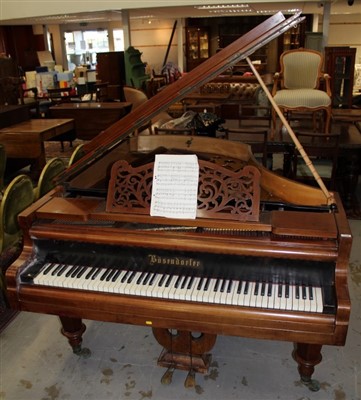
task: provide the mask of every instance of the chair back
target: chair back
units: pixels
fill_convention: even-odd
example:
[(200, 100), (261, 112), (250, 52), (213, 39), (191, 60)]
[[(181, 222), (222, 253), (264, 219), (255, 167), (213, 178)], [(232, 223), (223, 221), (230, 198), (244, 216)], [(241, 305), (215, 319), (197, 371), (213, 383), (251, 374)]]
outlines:
[(291, 89), (315, 89), (319, 87), (319, 81), (323, 64), (323, 55), (319, 51), (304, 49), (288, 50), (280, 55), (281, 76), (284, 78), (280, 85), (284, 88)]
[(133, 110), (148, 100), (147, 96), (142, 90), (138, 89), (128, 86), (124, 86), (123, 89), (125, 100), (127, 102), (133, 103), (132, 104), (132, 110)]
[(250, 127), (248, 128), (233, 128), (235, 129), (227, 128), (225, 129), (225, 133), (226, 139), (230, 140), (239, 141), (250, 145), (253, 153), (257, 160), (261, 162), (263, 166), (267, 167), (267, 157), (268, 153), (267, 149), (268, 131), (267, 127), (254, 128)]
[[(340, 133), (329, 134), (302, 132), (297, 132), (296, 135), (306, 153), (312, 162), (316, 170), (326, 185), (330, 189), (336, 189), (336, 175), (339, 152), (339, 147)], [(294, 179), (302, 182), (314, 184), (315, 180), (311, 172), (300, 154), (298, 152), (294, 154), (293, 161), (293, 177)]]
[(66, 166), (63, 160), (58, 157), (56, 157), (49, 160), (44, 167), (40, 175), (37, 187), (34, 190), (34, 195), (36, 201), (43, 196), (55, 187), (55, 177), (65, 170)]
[(3, 144), (0, 144), (0, 190), (1, 192), (4, 188), (5, 171), (6, 167), (6, 158), (7, 160), (6, 152), (5, 148)]
[(30, 205), (31, 205), (34, 199), (33, 186), (31, 179), (26, 175), (22, 174), (14, 178), (9, 184), (5, 190), (3, 197), (1, 201), (0, 214), (1, 231), (0, 238), (0, 253), (11, 247), (16, 245), (20, 242), (22, 235), (18, 222), (18, 214)]

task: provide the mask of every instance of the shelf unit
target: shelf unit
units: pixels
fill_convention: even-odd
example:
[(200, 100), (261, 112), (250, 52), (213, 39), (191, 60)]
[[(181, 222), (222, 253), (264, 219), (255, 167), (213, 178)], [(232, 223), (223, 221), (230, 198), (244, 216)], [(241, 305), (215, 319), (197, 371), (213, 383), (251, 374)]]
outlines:
[(354, 78), (355, 59), (356, 49), (345, 46), (343, 47), (325, 47), (325, 71), (330, 75), (331, 79), (332, 105), (335, 108), (352, 108), (352, 98)]

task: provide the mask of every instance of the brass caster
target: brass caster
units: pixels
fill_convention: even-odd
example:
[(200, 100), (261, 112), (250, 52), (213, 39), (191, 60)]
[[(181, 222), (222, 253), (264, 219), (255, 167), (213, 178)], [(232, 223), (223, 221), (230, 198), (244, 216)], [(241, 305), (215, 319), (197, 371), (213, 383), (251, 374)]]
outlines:
[(168, 368), (166, 372), (164, 374), (161, 379), (161, 383), (164, 385), (168, 385), (172, 383), (172, 379), (174, 371), (174, 368)]
[(82, 348), (81, 346), (78, 346), (73, 348), (73, 353), (80, 357), (85, 359), (90, 357), (91, 356), (91, 352), (90, 349), (86, 348)]
[(315, 392), (319, 391), (320, 387), (320, 384), (318, 380), (311, 379), (309, 378), (301, 377), (301, 381), (304, 385), (308, 387), (310, 391)]
[(196, 385), (195, 374), (194, 370), (190, 370), (185, 381), (184, 386), (187, 388), (194, 388)]

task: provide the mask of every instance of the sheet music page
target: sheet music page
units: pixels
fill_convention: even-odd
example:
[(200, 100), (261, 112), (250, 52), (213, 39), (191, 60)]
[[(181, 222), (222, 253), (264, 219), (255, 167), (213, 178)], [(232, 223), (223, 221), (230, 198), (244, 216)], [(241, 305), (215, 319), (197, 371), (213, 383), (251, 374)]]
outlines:
[(199, 171), (198, 159), (196, 155), (176, 155), (160, 154), (155, 157), (150, 215), (153, 216), (161, 216), (171, 218), (185, 218), (196, 219), (198, 189)]

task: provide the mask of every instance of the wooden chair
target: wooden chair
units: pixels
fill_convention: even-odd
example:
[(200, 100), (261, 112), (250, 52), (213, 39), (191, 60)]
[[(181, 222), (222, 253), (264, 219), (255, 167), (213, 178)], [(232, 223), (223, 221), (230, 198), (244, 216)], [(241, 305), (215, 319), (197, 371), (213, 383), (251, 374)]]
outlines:
[[(332, 109), (330, 82), (330, 75), (322, 73), (323, 63), (323, 55), (318, 51), (300, 48), (302, 49), (288, 50), (281, 54), (280, 59), (280, 72), (275, 74), (274, 79), (274, 83), (272, 91), (273, 99), (283, 113), (290, 115), (294, 112), (306, 112), (312, 114), (314, 128), (315, 130), (315, 119), (317, 112), (321, 111), (325, 114), (324, 123), (324, 132), (329, 133)], [(276, 128), (276, 113), (274, 107), (272, 110), (273, 132)], [(321, 81), (323, 81), (326, 90), (321, 89)]]
[(196, 133), (194, 128), (163, 128), (155, 126), (154, 129), (154, 134), (156, 135), (160, 134), (160, 135), (164, 134), (183, 135), (187, 135), (194, 136)]
[(236, 140), (250, 145), (253, 153), (257, 159), (261, 162), (263, 166), (267, 167), (267, 158), (268, 154), (267, 150), (268, 130), (267, 128), (254, 128), (251, 127), (247, 128), (235, 128), (233, 129), (229, 128), (225, 128), (225, 138), (229, 140)]
[[(336, 176), (339, 151), (339, 146), (340, 134), (333, 134), (297, 132), (296, 135), (302, 146), (312, 162), (316, 170), (326, 185), (330, 189), (336, 189)], [(296, 149), (293, 156), (293, 179), (302, 182), (313, 185), (317, 184), (313, 175), (309, 168), (299, 153)]]
[(49, 160), (43, 168), (38, 181), (38, 185), (34, 189), (34, 199), (37, 200), (43, 196), (55, 187), (55, 178), (62, 172), (66, 169), (66, 165), (62, 159), (58, 157), (56, 157)]

